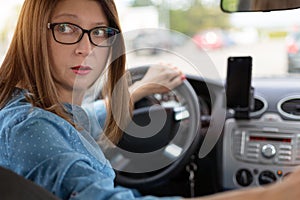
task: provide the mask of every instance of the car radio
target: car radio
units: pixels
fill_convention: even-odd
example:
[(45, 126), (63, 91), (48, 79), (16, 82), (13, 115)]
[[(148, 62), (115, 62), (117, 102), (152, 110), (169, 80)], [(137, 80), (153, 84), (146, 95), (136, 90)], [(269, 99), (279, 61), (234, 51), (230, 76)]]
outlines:
[(244, 120), (228, 119), (225, 125), (223, 141), (222, 180), (222, 185), (224, 189), (231, 189), (249, 186), (255, 186), (267, 184), (281, 179), (290, 173), (294, 167), (300, 164), (300, 140), (299, 123), (291, 121), (275, 120), (280, 118), (273, 117), (271, 120), (267, 117), (259, 120)]
[(293, 151), (293, 147), (297, 149), (297, 138), (300, 138), (300, 134), (288, 131), (281, 133), (275, 133), (270, 131), (266, 131), (258, 130), (254, 128), (249, 128), (246, 127), (242, 128), (238, 128), (233, 131), (232, 140), (232, 150), (235, 157), (236, 158), (244, 161), (263, 164), (272, 164), (289, 165), (293, 165), (300, 164), (300, 160), (298, 158), (297, 151)]

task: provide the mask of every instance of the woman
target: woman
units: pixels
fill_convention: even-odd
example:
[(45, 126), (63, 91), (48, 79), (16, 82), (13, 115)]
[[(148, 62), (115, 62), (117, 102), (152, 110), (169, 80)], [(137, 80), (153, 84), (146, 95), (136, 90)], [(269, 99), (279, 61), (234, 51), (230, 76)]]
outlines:
[[(37, 183), (61, 198), (66, 199), (72, 197), (88, 199), (96, 188), (104, 187), (98, 191), (103, 195), (98, 197), (105, 199), (109, 196), (115, 196), (119, 198), (132, 198), (132, 193), (128, 190), (113, 188), (113, 180), (114, 174), (109, 163), (107, 162), (98, 146), (85, 130), (84, 124), (76, 124), (72, 116), (73, 112), (79, 112), (83, 119), (87, 117), (79, 106), (86, 90), (94, 83), (103, 71), (110, 54), (115, 58), (107, 69), (107, 82), (104, 92), (105, 97), (111, 101), (107, 106), (107, 127), (104, 131), (107, 138), (114, 143), (120, 138), (120, 129), (129, 115), (128, 106), (125, 102), (130, 103), (127, 84), (117, 84), (121, 87), (113, 88), (116, 84), (120, 82), (125, 73), (125, 66), (124, 45), (121, 37), (113, 38), (120, 30), (115, 6), (113, 1), (91, 1), (79, 0), (75, 2), (71, 0), (61, 1), (35, 1), (29, 0), (24, 3), (13, 39), (0, 71), (1, 75), (1, 94), (0, 98), (1, 114), (1, 146), (2, 150), (1, 165)], [(117, 102), (112, 102), (112, 93), (117, 92)], [(13, 143), (7, 143), (3, 140), (7, 136), (12, 139)], [(74, 173), (82, 167), (86, 169), (79, 174)], [(80, 176), (88, 178), (88, 182), (80, 180)], [(76, 195), (76, 191), (86, 191)], [(77, 35), (80, 30), (85, 33)], [(7, 149), (18, 146), (11, 151)], [(51, 171), (57, 167), (58, 171)], [(114, 105), (114, 117), (112, 110)]]
[[(11, 45), (0, 69), (0, 107), (0, 165), (11, 170), (43, 187), (62, 199), (132, 199), (136, 198), (131, 190), (113, 186), (114, 173), (109, 162), (105, 159), (101, 150), (88, 132), (86, 126), (87, 116), (80, 106), (85, 92), (97, 79), (103, 72), (104, 66), (112, 60), (107, 69), (107, 83), (104, 88), (104, 94), (108, 101), (107, 108), (107, 121), (104, 134), (111, 142), (117, 142), (121, 136), (119, 127), (125, 126), (130, 114), (128, 107), (130, 100), (125, 77), (123, 80), (125, 69), (125, 59), (123, 42), (121, 37), (114, 37), (121, 31), (114, 2), (110, 0), (25, 0)], [(291, 200), (298, 199), (300, 193), (298, 188), (300, 184), (299, 171), (293, 176), (288, 177), (284, 183), (253, 190), (230, 192), (225, 194), (203, 198), (212, 200), (223, 199), (287, 199)], [(159, 199), (151, 196), (137, 199)], [(164, 199), (178, 199), (181, 197), (167, 197)], [(112, 98), (117, 93), (117, 99)], [(79, 122), (75, 117), (80, 118)]]

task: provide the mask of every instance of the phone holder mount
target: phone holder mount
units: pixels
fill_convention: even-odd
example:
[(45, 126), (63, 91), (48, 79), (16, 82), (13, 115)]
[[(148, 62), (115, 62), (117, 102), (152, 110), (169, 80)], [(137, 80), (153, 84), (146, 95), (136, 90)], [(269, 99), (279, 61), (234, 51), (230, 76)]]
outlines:
[(255, 88), (251, 87), (249, 93), (250, 91), (249, 98), (249, 106), (247, 107), (241, 107), (229, 108), (233, 110), (233, 117), (237, 119), (249, 119), (250, 117), (250, 112), (254, 110), (255, 103), (254, 98), (254, 89)]

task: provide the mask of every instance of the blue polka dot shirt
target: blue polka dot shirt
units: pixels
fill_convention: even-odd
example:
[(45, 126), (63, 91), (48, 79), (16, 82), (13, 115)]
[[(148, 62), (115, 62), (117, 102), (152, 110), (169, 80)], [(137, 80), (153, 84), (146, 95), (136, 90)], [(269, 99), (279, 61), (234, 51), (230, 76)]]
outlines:
[[(93, 123), (89, 123), (89, 117), (81, 107), (66, 104), (66, 109), (69, 111), (70, 115), (79, 116), (80, 120), (87, 123), (82, 123), (83, 128), (79, 131), (64, 119), (52, 113), (36, 107), (27, 102), (25, 97), (26, 91), (17, 89), (12, 98), (3, 109), (0, 110), (0, 165), (11, 170), (43, 187), (57, 196), (62, 199), (83, 200), (122, 200), (139, 199), (144, 200), (167, 199), (177, 199), (180, 197), (170, 197), (160, 198), (152, 196), (137, 197), (132, 190), (121, 187), (114, 187), (114, 181), (115, 175), (113, 169), (94, 139), (98, 137), (99, 127), (92, 129)], [(102, 120), (97, 124), (101, 124), (105, 118), (105, 113), (97, 120)], [(94, 135), (88, 132), (94, 129)]]

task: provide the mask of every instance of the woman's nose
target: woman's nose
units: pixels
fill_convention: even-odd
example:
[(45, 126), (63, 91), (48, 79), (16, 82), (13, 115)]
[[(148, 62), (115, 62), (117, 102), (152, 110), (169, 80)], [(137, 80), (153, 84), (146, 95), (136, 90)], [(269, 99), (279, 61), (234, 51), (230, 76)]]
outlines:
[(90, 41), (88, 34), (84, 34), (82, 38), (78, 43), (76, 49), (76, 54), (77, 54), (81, 55), (86, 56), (90, 54), (94, 47), (94, 46)]

